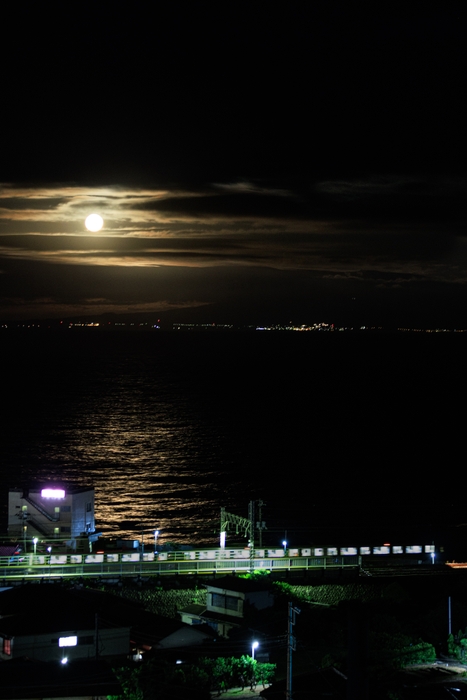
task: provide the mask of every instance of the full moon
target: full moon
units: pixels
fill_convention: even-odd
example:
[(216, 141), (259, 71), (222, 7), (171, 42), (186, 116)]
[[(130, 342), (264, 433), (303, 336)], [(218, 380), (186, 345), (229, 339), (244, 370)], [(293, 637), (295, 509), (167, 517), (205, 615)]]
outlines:
[(102, 217), (98, 214), (93, 213), (87, 216), (85, 220), (85, 225), (88, 230), (92, 232), (96, 232), (100, 230), (104, 223)]

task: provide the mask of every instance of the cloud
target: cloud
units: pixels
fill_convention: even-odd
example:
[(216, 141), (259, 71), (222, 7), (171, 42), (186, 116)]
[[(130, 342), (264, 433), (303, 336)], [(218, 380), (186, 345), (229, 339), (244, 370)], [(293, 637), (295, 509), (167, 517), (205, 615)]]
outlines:
[(28, 300), (18, 297), (16, 298), (5, 298), (0, 301), (0, 312), (3, 316), (10, 315), (16, 317), (19, 313), (24, 317), (41, 317), (45, 318), (74, 317), (80, 317), (84, 320), (105, 314), (123, 315), (156, 314), (166, 313), (176, 310), (191, 309), (208, 306), (209, 302), (193, 300), (182, 301), (178, 302), (163, 300), (151, 302), (141, 302), (129, 301), (125, 303), (103, 298), (91, 298), (73, 302), (66, 302), (50, 297), (40, 297)]
[[(419, 279), (464, 284), (467, 265), (467, 250), (460, 244), (457, 201), (465, 188), (465, 181), (453, 179), (449, 184), (432, 182), (427, 185), (431, 200), (437, 200), (428, 211), (439, 211), (449, 203), (454, 207), (440, 227), (434, 219), (426, 224), (426, 194), (422, 179), (389, 176), (374, 178), (315, 182), (305, 192), (266, 183), (242, 181), (216, 184), (193, 189), (61, 186), (57, 185), (40, 188), (3, 186), (0, 190), (0, 253), (6, 278), (12, 265), (34, 264), (38, 286), (42, 275), (50, 274), (50, 266), (114, 271), (114, 277), (126, 270), (147, 270), (159, 275), (162, 270), (205, 270), (217, 268), (268, 269), (288, 272), (309, 271), (323, 278), (356, 281), (365, 275), (377, 285), (388, 275), (388, 284), (405, 284), (404, 279)], [(84, 217), (92, 211), (102, 212), (105, 222), (104, 229), (95, 235), (84, 229)], [(382, 216), (393, 207), (396, 213)]]

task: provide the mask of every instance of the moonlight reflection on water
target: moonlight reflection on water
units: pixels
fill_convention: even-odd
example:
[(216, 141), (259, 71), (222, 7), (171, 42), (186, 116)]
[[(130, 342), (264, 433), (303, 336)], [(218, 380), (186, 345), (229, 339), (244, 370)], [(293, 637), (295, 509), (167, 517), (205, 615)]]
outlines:
[(456, 496), (446, 483), (439, 483), (434, 501), (429, 481), (420, 478), (420, 465), (426, 459), (443, 461), (447, 444), (454, 444), (464, 427), (451, 399), (451, 387), (460, 381), (464, 350), (461, 339), (418, 340), (396, 337), (312, 337), (303, 335), (257, 334), (220, 335), (76, 333), (66, 332), (39, 336), (7, 336), (1, 351), (16, 383), (4, 387), (4, 404), (10, 408), (4, 418), (3, 459), (8, 467), (1, 476), (3, 514), (5, 518), (7, 488), (49, 479), (96, 486), (96, 525), (102, 533), (141, 539), (141, 532), (161, 531), (159, 541), (217, 544), (220, 507), (247, 518), (249, 500), (264, 499), (265, 541), (277, 545), (287, 531), (297, 545), (318, 544), (333, 533), (357, 531), (372, 533), (377, 525), (397, 526), (451, 521), (456, 513)]

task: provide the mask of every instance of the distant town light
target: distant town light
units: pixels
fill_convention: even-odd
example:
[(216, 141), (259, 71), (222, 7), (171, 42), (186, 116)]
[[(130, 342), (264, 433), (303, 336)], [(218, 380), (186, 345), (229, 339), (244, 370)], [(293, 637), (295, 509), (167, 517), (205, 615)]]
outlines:
[(57, 489), (47, 488), (41, 490), (41, 498), (61, 499), (65, 498), (65, 491), (62, 489)]

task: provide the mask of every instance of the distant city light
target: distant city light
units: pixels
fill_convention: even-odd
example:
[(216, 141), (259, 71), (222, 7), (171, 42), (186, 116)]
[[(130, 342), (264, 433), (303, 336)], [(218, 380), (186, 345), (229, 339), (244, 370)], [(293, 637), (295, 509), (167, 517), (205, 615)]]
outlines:
[(57, 489), (47, 488), (41, 490), (41, 498), (61, 499), (65, 498), (65, 491), (62, 489)]

